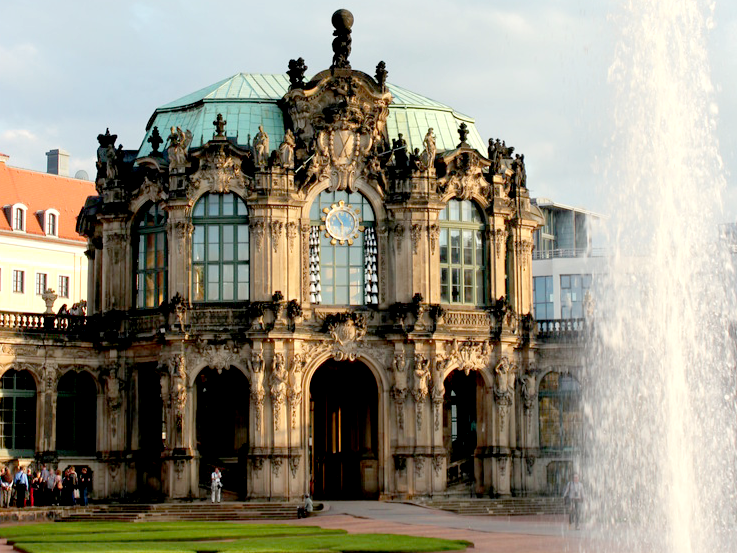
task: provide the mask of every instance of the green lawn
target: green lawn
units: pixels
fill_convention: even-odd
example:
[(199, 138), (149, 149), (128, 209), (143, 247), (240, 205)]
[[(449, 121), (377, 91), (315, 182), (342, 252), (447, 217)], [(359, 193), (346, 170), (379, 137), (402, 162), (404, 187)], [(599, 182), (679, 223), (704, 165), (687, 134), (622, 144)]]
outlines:
[(0, 537), (5, 538), (18, 549), (29, 553), (122, 552), (210, 553), (223, 552), (353, 552), (426, 552), (464, 550), (469, 543), (461, 541), (383, 534), (348, 534), (342, 530), (323, 529), (316, 526), (265, 525), (218, 522), (179, 522), (91, 523), (48, 523), (0, 528)]

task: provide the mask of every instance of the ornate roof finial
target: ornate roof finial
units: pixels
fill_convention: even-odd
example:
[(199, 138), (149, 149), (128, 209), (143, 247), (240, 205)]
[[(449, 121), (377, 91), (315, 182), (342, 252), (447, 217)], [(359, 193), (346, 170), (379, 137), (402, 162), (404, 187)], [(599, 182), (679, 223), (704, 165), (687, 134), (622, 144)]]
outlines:
[(332, 23), (335, 28), (333, 35), (336, 37), (333, 41), (332, 46), (334, 53), (331, 69), (350, 69), (351, 67), (348, 58), (351, 52), (351, 30), (354, 20), (353, 14), (349, 11), (345, 9), (339, 9), (332, 15)]
[(386, 69), (386, 65), (384, 61), (380, 61), (377, 65), (376, 69), (375, 78), (381, 89), (384, 90), (386, 84), (386, 80), (388, 75), (388, 71)]
[(458, 130), (458, 133), (460, 138), (460, 142), (458, 146), (460, 147), (464, 145), (468, 146), (466, 142), (469, 132), (467, 125), (463, 122), (462, 122)]
[(163, 141), (162, 137), (161, 137), (157, 126), (154, 126), (151, 135), (147, 141), (151, 144), (152, 148), (152, 154), (159, 154), (159, 148)]
[(224, 129), (227, 123), (223, 118), (222, 114), (218, 113), (215, 121), (214, 119), (213, 124), (216, 129), (216, 133), (214, 138), (225, 138)]
[(304, 88), (304, 77), (307, 67), (304, 62), (304, 59), (300, 57), (296, 60), (289, 60), (287, 75), (289, 76), (291, 89), (300, 88)]

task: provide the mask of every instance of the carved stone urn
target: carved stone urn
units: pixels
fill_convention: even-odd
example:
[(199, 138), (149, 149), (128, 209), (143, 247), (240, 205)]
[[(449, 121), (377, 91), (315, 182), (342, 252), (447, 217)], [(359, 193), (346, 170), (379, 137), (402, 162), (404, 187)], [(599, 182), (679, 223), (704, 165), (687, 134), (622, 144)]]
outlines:
[(58, 296), (53, 289), (47, 288), (41, 296), (44, 301), (46, 305), (46, 310), (43, 314), (54, 314), (53, 305), (56, 300)]

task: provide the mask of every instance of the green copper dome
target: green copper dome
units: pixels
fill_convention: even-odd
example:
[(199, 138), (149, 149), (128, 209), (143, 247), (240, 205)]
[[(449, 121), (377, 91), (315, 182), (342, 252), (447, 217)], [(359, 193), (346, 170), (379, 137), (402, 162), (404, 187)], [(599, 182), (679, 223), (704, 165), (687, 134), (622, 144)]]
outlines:
[[(289, 89), (289, 80), (286, 74), (255, 74), (239, 73), (158, 108), (148, 122), (146, 135), (138, 152), (138, 157), (144, 157), (152, 151), (148, 139), (154, 127), (158, 127), (161, 137), (166, 138), (172, 125), (193, 132), (191, 147), (196, 148), (210, 140), (214, 132), (213, 122), (219, 112), (227, 122), (225, 132), (228, 137), (234, 137), (239, 145), (246, 145), (262, 125), (269, 136), (271, 149), (276, 149), (283, 139), (284, 129), (282, 112), (277, 103)], [(410, 149), (423, 149), (423, 140), (428, 128), (432, 127), (436, 136), (437, 150), (453, 150), (459, 142), (457, 130), (461, 123), (465, 122), (469, 129), (467, 142), (482, 153), (486, 153), (486, 147), (471, 118), (456, 112), (450, 107), (395, 85), (386, 84), (393, 98), (387, 121), (387, 129), (391, 140), (401, 132)]]

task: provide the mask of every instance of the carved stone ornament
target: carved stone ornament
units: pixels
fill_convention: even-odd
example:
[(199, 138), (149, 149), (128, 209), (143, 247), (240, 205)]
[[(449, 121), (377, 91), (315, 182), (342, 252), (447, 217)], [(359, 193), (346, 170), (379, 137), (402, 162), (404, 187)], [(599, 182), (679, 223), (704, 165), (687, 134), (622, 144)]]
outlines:
[(463, 371), (467, 376), (472, 370), (479, 371), (484, 370), (489, 366), (493, 347), (487, 341), (479, 342), (466, 342), (460, 343), (456, 340), (454, 340), (446, 346), (446, 356), (449, 360), (444, 370), (448, 371), (457, 368)]
[(499, 416), (499, 433), (503, 434), (505, 428), (507, 415), (513, 402), (516, 372), (517, 368), (511, 363), (507, 357), (502, 357), (494, 368), (494, 388), (493, 390)]
[(536, 460), (535, 456), (530, 455), (525, 458), (527, 473), (530, 477), (533, 473), (534, 467)]
[(298, 235), (299, 225), (297, 222), (291, 221), (285, 225), (287, 240), (288, 250), (291, 255), (294, 251), (294, 247), (297, 236)]
[(293, 478), (296, 478), (298, 469), (300, 464), (301, 456), (299, 455), (292, 455), (289, 459), (289, 467)]
[(497, 258), (500, 259), (502, 254), (506, 249), (507, 231), (503, 229), (496, 229), (493, 233), (493, 237)]
[(402, 223), (397, 223), (392, 229), (394, 234), (397, 252), (397, 253), (401, 253), (402, 242), (404, 238), (405, 228)]
[(429, 369), (429, 360), (422, 354), (415, 354), (414, 361), (415, 362), (413, 383), (411, 392), (415, 401), (416, 413), (416, 423), (418, 431), (422, 428), (423, 410), (424, 402), (428, 395), (429, 391), (428, 382), (431, 377)]
[(400, 351), (396, 353), (390, 369), (393, 374), (394, 382), (391, 391), (391, 395), (396, 404), (397, 418), (397, 422), (399, 429), (404, 429), (404, 402), (408, 394), (407, 364), (404, 353)]
[(421, 456), (416, 456), (413, 458), (414, 462), (415, 476), (418, 478), (422, 476), (425, 462), (425, 458)]
[(280, 456), (275, 455), (270, 457), (272, 474), (276, 477), (278, 477), (280, 473), (280, 470), (282, 466), (284, 458)]
[(305, 363), (305, 359), (302, 354), (296, 353), (293, 357), (290, 365), (289, 380), (289, 387), (287, 393), (291, 409), (291, 425), (294, 430), (296, 428), (298, 407), (301, 403), (302, 399), (302, 380)]
[(443, 156), (440, 162), (445, 166), (445, 176), (438, 178), (438, 191), (444, 194), (449, 193), (460, 200), (468, 200), (476, 194), (486, 198), (490, 195), (491, 189), (489, 184), (483, 174), (483, 170), (489, 166), (490, 162), (481, 156), (474, 150), (463, 146), (458, 149), (449, 152)]
[(345, 313), (329, 314), (324, 317), (323, 322), (324, 328), (330, 336), (332, 342), (325, 342), (332, 351), (334, 358), (339, 361), (346, 360), (354, 361), (358, 354), (367, 331), (367, 323), (365, 315), (353, 312), (355, 313)]
[(505, 476), (507, 467), (508, 465), (509, 459), (507, 456), (503, 456), (498, 458), (498, 464), (499, 468), (500, 476), (503, 477)]
[(284, 222), (276, 220), (272, 220), (269, 224), (269, 228), (272, 248), (274, 253), (277, 253), (279, 244), (279, 240), (281, 236), (284, 226)]
[(226, 344), (218, 344), (206, 343), (200, 345), (198, 349), (199, 354), (209, 367), (216, 370), (220, 375), (225, 370), (229, 369), (237, 360), (239, 351), (237, 346)]
[(381, 90), (371, 78), (361, 73), (340, 70), (322, 72), (315, 77), (315, 85), (312, 89), (292, 88), (283, 98), (296, 133), (303, 143), (309, 145), (308, 156), (312, 156), (307, 167), (306, 182), (330, 180), (329, 191), (344, 190), (351, 192), (356, 190), (355, 179), (365, 171), (369, 154), (378, 152), (381, 145), (388, 141), (385, 125), (392, 97), (388, 91)]
[(43, 384), (45, 387), (45, 391), (50, 392), (54, 392), (56, 389), (56, 384), (59, 377), (59, 369), (57, 364), (53, 362), (46, 362), (43, 367)]
[(255, 456), (251, 458), (251, 462), (252, 466), (254, 472), (259, 472), (262, 470), (264, 462), (264, 457), (262, 456)]
[(263, 244), (264, 235), (266, 226), (264, 220), (260, 218), (251, 218), (249, 226), (249, 231), (253, 234), (257, 252), (262, 250)]
[(148, 201), (155, 203), (166, 200), (168, 199), (168, 195), (161, 183), (150, 180), (148, 175), (146, 175), (133, 200), (142, 205)]
[(220, 194), (230, 192), (232, 188), (241, 191), (245, 190), (247, 186), (245, 175), (241, 171), (242, 158), (246, 155), (245, 151), (239, 150), (229, 143), (217, 143), (211, 142), (204, 149), (192, 154), (200, 159), (199, 169), (189, 178), (192, 188), (198, 190), (203, 188), (207, 191)]
[(437, 454), (432, 457), (432, 463), (436, 478), (439, 477), (443, 466), (443, 461), (445, 456)]
[(434, 223), (428, 226), (428, 232), (430, 241), (431, 249), (431, 255), (435, 255), (436, 251), (436, 248), (440, 232), (440, 228), (438, 224)]
[(417, 223), (412, 225), (410, 231), (413, 253), (415, 256), (418, 252), (418, 249), (421, 238), (423, 225)]
[(526, 269), (528, 265), (528, 261), (531, 256), (533, 244), (530, 240), (517, 240), (515, 244), (516, 252), (518, 260), (520, 261), (523, 269)]
[(251, 353), (251, 359), (247, 362), (251, 373), (251, 398), (254, 403), (256, 414), (256, 424), (257, 432), (261, 427), (261, 422), (263, 419), (263, 404), (265, 395), (264, 384), (264, 364), (263, 353), (254, 349)]

